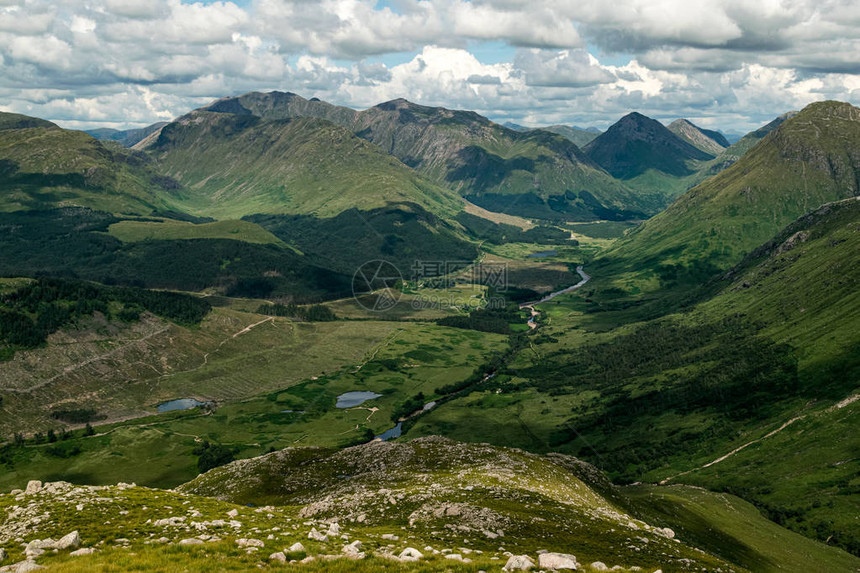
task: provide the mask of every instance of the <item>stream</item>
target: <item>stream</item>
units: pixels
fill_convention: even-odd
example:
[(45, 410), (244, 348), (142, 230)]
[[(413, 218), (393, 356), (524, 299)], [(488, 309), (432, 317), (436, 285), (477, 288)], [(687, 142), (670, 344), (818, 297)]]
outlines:
[(520, 309), (529, 309), (531, 313), (527, 323), (530, 329), (533, 330), (537, 328), (536, 318), (540, 313), (533, 306), (550, 301), (560, 295), (571, 292), (583, 286), (592, 278), (583, 271), (583, 266), (579, 265), (576, 270), (582, 279), (576, 284), (557, 291), (552, 292), (544, 297), (537, 301), (520, 304)]
[[(560, 295), (571, 292), (583, 286), (592, 278), (583, 271), (583, 265), (577, 267), (576, 271), (582, 279), (576, 284), (557, 291), (552, 292), (538, 301), (521, 304), (520, 309), (528, 309), (532, 312), (528, 320), (528, 325), (531, 330), (537, 328), (536, 318), (541, 313), (534, 308), (535, 305), (547, 302)], [(384, 441), (394, 438), (400, 437), (402, 430), (402, 422), (411, 417), (432, 409), (436, 404), (436, 402), (431, 402), (424, 405), (422, 409), (416, 411), (402, 419), (392, 428), (375, 437), (377, 439)], [(486, 381), (495, 375), (494, 372), (485, 376), (482, 381)]]

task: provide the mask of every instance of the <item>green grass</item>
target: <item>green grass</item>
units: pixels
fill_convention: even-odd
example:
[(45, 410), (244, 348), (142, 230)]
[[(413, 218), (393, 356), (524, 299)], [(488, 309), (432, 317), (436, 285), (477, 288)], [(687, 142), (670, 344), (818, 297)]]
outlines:
[[(672, 302), (659, 282), (644, 284), (640, 274), (599, 275), (610, 267), (586, 264), (586, 271), (597, 276), (580, 291), (539, 306), (541, 328), (503, 374), (494, 379), (496, 386), (449, 402), (418, 420), (409, 435), (443, 434), (463, 440), (509, 444), (535, 451), (566, 450), (630, 480), (657, 481), (697, 468), (776, 429), (796, 415), (808, 417), (717, 465), (675, 477), (676, 481), (734, 492), (762, 507), (766, 515), (807, 536), (856, 551), (856, 471), (853, 409), (825, 415), (831, 405), (856, 393), (858, 328), (857, 271), (859, 201), (846, 200), (805, 216), (781, 232), (729, 274), (692, 297), (686, 290), (687, 309), (680, 313), (682, 297)], [(788, 374), (786, 389), (767, 388), (768, 378), (781, 370)], [(718, 387), (720, 396), (703, 400), (700, 392)], [(612, 411), (605, 416), (592, 417), (607, 407)]]
[[(222, 342), (213, 339), (207, 358), (187, 356), (185, 368), (165, 378), (152, 374), (132, 385), (126, 383), (129, 368), (139, 373), (163, 367), (157, 354), (140, 365), (129, 365), (115, 372), (116, 386), (101, 385), (101, 397), (85, 404), (111, 417), (128, 413), (139, 416), (154, 412), (154, 405), (170, 399), (188, 397), (219, 402), (213, 414), (196, 410), (163, 414), (97, 427), (98, 437), (77, 437), (65, 443), (81, 446), (83, 452), (58, 464), (58, 458), (50, 454), (48, 444), (15, 448), (11, 454), (12, 463), (0, 477), (0, 486), (22, 485), (35, 476), (84, 483), (106, 484), (127, 481), (163, 487), (172, 487), (196, 476), (195, 459), (190, 452), (198, 438), (234, 447), (242, 458), (293, 445), (344, 446), (381, 433), (394, 425), (393, 415), (403, 402), (421, 391), (431, 401), (438, 387), (467, 378), (490, 354), (507, 346), (503, 336), (423, 324), (368, 321), (304, 324), (276, 318), (234, 339), (230, 334)], [(37, 401), (57, 391), (52, 384), (27, 397), (8, 395), (2, 406), (16, 415), (6, 421), (41, 420), (50, 427), (59, 425), (44, 414), (51, 406)], [(239, 321), (237, 327), (267, 318), (217, 309), (200, 329), (214, 334), (216, 323)], [(368, 390), (383, 395), (357, 409), (335, 409), (336, 395), (355, 390)], [(168, 363), (191, 350), (180, 329), (174, 328), (163, 340), (172, 350)], [(77, 393), (87, 394), (99, 388), (78, 377)], [(41, 407), (41, 419), (31, 409)]]
[(285, 245), (279, 239), (255, 223), (239, 220), (228, 220), (201, 224), (165, 219), (157, 222), (147, 221), (124, 220), (111, 225), (108, 232), (113, 236), (124, 242), (136, 242), (148, 240), (216, 239), (225, 239), (236, 240), (249, 243)]
[(753, 571), (764, 573), (782, 571), (854, 571), (860, 563), (859, 559), (835, 548), (818, 543), (778, 526), (762, 516), (754, 506), (732, 495), (718, 494), (687, 486), (669, 487), (642, 485), (623, 488), (623, 493), (633, 501), (627, 508), (635, 508), (643, 518), (672, 527), (680, 538), (698, 545), (709, 552)]
[(72, 409), (84, 403), (111, 417), (138, 416), (153, 413), (156, 404), (176, 398), (194, 397), (221, 402), (247, 398), (294, 384), (313, 376), (334, 372), (346, 365), (356, 364), (400, 326), (392, 322), (346, 322), (304, 323), (217, 308), (197, 327), (184, 327), (150, 317), (126, 326), (95, 320), (54, 336), (46, 348), (18, 352), (13, 360), (5, 363), (0, 376), (6, 389), (18, 391), (4, 391), (2, 432), (45, 430), (56, 425), (47, 415), (54, 408)]
[(595, 221), (597, 222), (577, 223), (566, 223), (565, 227), (573, 232), (576, 236), (577, 240), (581, 237), (586, 237), (596, 239), (614, 239), (622, 236), (627, 231), (635, 227), (637, 224), (630, 222), (608, 221)]
[(721, 462), (679, 477), (677, 481), (697, 485), (719, 491), (727, 491), (754, 501), (766, 516), (780, 524), (806, 536), (856, 551), (860, 544), (857, 534), (857, 516), (860, 512), (860, 501), (857, 497), (858, 473), (860, 462), (856, 455), (860, 445), (856, 430), (856, 421), (860, 411), (860, 403), (856, 402), (847, 406), (822, 408), (798, 412), (804, 417), (773, 436), (765, 438)]

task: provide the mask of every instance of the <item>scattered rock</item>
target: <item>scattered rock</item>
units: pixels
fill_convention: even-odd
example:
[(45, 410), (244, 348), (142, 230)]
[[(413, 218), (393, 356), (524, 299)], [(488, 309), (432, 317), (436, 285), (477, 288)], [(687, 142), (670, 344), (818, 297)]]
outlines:
[(664, 537), (668, 539), (675, 539), (675, 532), (671, 528), (665, 527), (667, 528), (653, 528), (653, 532)]
[(608, 566), (605, 563), (598, 561), (591, 563), (591, 568), (597, 571), (607, 571), (609, 570)]
[(197, 545), (205, 543), (202, 540), (194, 538), (186, 538), (188, 539), (183, 539), (179, 541), (179, 545)]
[(231, 509), (231, 510), (227, 512), (227, 515), (232, 518), (238, 517), (239, 513), (238, 510), (234, 509)]
[(339, 524), (336, 522), (331, 524), (328, 530), (327, 534), (329, 538), (334, 538), (340, 535), (340, 528)]
[(503, 568), (504, 571), (520, 571), (533, 569), (535, 565), (532, 559), (526, 555), (512, 555), (508, 560), (506, 564)]
[(421, 552), (416, 549), (411, 547), (407, 547), (398, 556), (400, 560), (405, 561), (416, 561), (423, 558), (424, 556)]
[(342, 553), (347, 556), (353, 558), (360, 559), (364, 558), (365, 554), (361, 551), (362, 545), (361, 541), (357, 540), (344, 546), (342, 550)]
[(265, 545), (263, 541), (256, 539), (251, 539), (241, 538), (236, 540), (236, 544), (241, 547), (254, 547), (261, 548)]
[(45, 550), (53, 548), (55, 542), (51, 539), (39, 540), (41, 539), (34, 539), (27, 544), (25, 548), (25, 556), (28, 558), (32, 558), (40, 556), (45, 553)]
[(0, 564), (6, 558), (6, 554), (5, 549), (1, 548), (0, 549)]
[(185, 521), (186, 517), (171, 517), (157, 520), (152, 524), (158, 527), (173, 526), (177, 526), (182, 525)]
[(81, 538), (77, 530), (70, 533), (63, 537), (59, 540), (55, 542), (53, 547), (59, 550), (63, 550), (75, 548), (79, 547), (81, 543)]
[(384, 540), (396, 541), (399, 540), (399, 536), (392, 534), (384, 534), (380, 537)]
[(539, 554), (538, 561), (539, 567), (544, 569), (559, 570), (563, 569), (568, 570), (577, 570), (577, 565), (576, 556), (569, 554), (556, 553), (550, 552)]
[(324, 542), (328, 542), (328, 536), (319, 532), (316, 528), (312, 528), (308, 535), (308, 538), (317, 541)]
[(282, 552), (275, 552), (270, 555), (269, 558), (270, 561), (277, 561), (282, 563), (286, 563), (286, 555)]
[(28, 559), (12, 565), (4, 567), (0, 570), (5, 571), (12, 573), (26, 573), (38, 570), (45, 569), (45, 567), (39, 565), (31, 559)]
[(296, 542), (288, 548), (289, 553), (290, 552), (305, 552), (306, 550), (302, 543), (298, 542)]
[(32, 480), (28, 482), (28, 483), (24, 492), (26, 494), (32, 494), (39, 493), (42, 489), (42, 482), (38, 480)]
[(87, 555), (95, 553), (95, 549), (91, 548), (83, 548), (75, 550), (69, 553), (70, 556), (80, 556)]

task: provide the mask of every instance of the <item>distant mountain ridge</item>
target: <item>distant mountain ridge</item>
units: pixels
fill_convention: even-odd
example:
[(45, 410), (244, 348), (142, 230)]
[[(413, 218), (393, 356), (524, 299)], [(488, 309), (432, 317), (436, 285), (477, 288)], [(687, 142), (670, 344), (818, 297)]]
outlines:
[(749, 151), (728, 168), (684, 194), (666, 210), (645, 223), (614, 248), (613, 252), (628, 258), (659, 257), (670, 260), (707, 259), (720, 268), (732, 265), (751, 249), (767, 240), (794, 219), (826, 203), (860, 195), (860, 109), (846, 103), (829, 101), (811, 104), (795, 115), (787, 118), (782, 117), (758, 131), (770, 131)]
[(592, 141), (602, 133), (601, 131), (596, 128), (592, 127), (585, 129), (574, 126), (560, 125), (552, 125), (541, 129), (562, 135), (567, 138), (581, 148)]
[(126, 147), (132, 147), (142, 140), (163, 127), (169, 122), (158, 122), (143, 128), (124, 130), (119, 130), (108, 128), (100, 128), (85, 131), (96, 139), (114, 141)]
[(720, 132), (704, 129), (685, 119), (678, 119), (670, 124), (667, 128), (684, 140), (706, 153), (717, 155), (731, 145), (728, 141)]
[(206, 202), (199, 210), (209, 215), (233, 217), (264, 213), (316, 214), (329, 217), (351, 208), (366, 209), (381, 207), (393, 202), (413, 202), (433, 211), (454, 213), (460, 209), (458, 196), (426, 181), (396, 160), (342, 127), (316, 117), (299, 117), (291, 119), (267, 119), (254, 115), (212, 112), (206, 110), (192, 112), (161, 128), (146, 149), (162, 171), (192, 189)]
[(242, 115), (254, 115), (267, 119), (286, 119), (298, 117), (318, 117), (345, 127), (398, 159), (438, 185), (453, 189), (471, 201), (487, 209), (530, 217), (580, 219), (641, 217), (656, 211), (660, 206), (653, 198), (634, 193), (609, 175), (566, 138), (541, 130), (517, 132), (494, 123), (474, 112), (420, 106), (399, 98), (361, 111), (303, 98), (295, 94), (279, 92), (253, 93), (221, 99), (201, 110)]
[(634, 111), (622, 118), (584, 148), (585, 154), (615, 177), (624, 180), (636, 177), (651, 169), (673, 176), (685, 176), (693, 173), (687, 162), (691, 160), (705, 161), (713, 159), (714, 155), (703, 151), (677, 136), (659, 122)]

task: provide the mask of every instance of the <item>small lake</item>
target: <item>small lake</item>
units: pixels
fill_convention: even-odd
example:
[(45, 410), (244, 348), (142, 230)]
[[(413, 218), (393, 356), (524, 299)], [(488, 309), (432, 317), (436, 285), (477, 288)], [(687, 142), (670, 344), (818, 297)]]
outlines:
[(380, 397), (383, 395), (368, 391), (353, 391), (342, 394), (337, 397), (336, 407), (341, 409), (355, 407), (360, 405), (366, 401)]
[(556, 250), (548, 250), (544, 251), (540, 251), (527, 255), (527, 258), (540, 258), (556, 256), (558, 254)]
[(379, 439), (383, 441), (387, 441), (387, 440), (400, 437), (402, 433), (402, 423), (398, 423), (397, 425), (381, 434), (374, 439)]
[(157, 410), (161, 413), (165, 412), (190, 409), (205, 405), (207, 403), (191, 398), (187, 398), (185, 399), (178, 399), (163, 403), (157, 406)]

